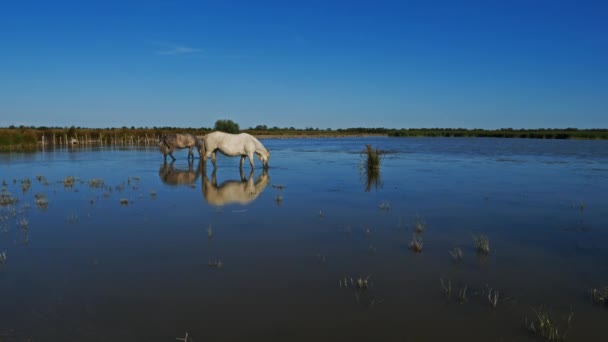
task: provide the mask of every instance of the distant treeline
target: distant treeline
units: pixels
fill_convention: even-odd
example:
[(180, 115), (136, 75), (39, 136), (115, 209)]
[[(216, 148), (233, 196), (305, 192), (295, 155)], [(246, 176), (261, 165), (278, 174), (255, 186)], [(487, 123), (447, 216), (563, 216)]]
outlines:
[(608, 139), (608, 129), (578, 129), (574, 128), (558, 129), (512, 129), (508, 128), (495, 130), (452, 128), (417, 128), (405, 129), (371, 128), (322, 129), (309, 127), (302, 129), (291, 127), (270, 127), (263, 125), (240, 130), (238, 125), (230, 120), (218, 120), (214, 128), (142, 127), (99, 128), (67, 127), (55, 127), (13, 126), (0, 128), (0, 147), (7, 148), (20, 148), (35, 147), (43, 141), (43, 136), (46, 143), (59, 143), (59, 139), (65, 144), (66, 138), (101, 143), (120, 142), (124, 144), (144, 141), (149, 142), (165, 134), (173, 132), (186, 132), (201, 136), (219, 128), (232, 133), (245, 132), (259, 136), (320, 136), (383, 135), (393, 137), (490, 137), (513, 138), (558, 139)]
[(578, 129), (574, 128), (558, 129), (515, 129), (507, 128), (495, 130), (473, 129), (465, 129), (459, 128), (455, 129), (445, 128), (438, 128), (428, 129), (422, 128), (420, 129), (407, 129), (391, 130), (388, 135), (394, 137), (485, 137), (508, 138), (556, 139), (608, 139), (608, 129)]

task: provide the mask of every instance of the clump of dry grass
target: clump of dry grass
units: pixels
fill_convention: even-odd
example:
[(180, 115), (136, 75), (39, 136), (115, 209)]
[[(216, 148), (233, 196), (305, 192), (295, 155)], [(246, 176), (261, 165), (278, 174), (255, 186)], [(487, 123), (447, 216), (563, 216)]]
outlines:
[(125, 206), (129, 204), (129, 200), (125, 198), (121, 198), (120, 200), (120, 204)]
[(476, 247), (478, 254), (488, 255), (490, 251), (490, 249), (489, 240), (487, 236), (479, 234), (479, 235), (474, 234), (473, 236), (474, 242), (475, 240)]
[(409, 247), (413, 252), (418, 253), (422, 251), (423, 245), (422, 238), (420, 238), (418, 237), (414, 234), (411, 241), (409, 245)]

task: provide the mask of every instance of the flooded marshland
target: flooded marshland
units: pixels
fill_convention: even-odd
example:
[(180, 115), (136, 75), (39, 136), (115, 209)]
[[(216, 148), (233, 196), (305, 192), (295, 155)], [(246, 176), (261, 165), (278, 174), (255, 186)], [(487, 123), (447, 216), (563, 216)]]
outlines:
[[(608, 335), (608, 310), (602, 292), (608, 283), (608, 141), (576, 141), (509, 139), (346, 138), (265, 140), (261, 141), (271, 152), (269, 171), (263, 171), (257, 159), (254, 172), (247, 165), (239, 172), (239, 159), (219, 155), (215, 172), (210, 162), (205, 168), (198, 159), (189, 165), (186, 150), (176, 152), (177, 162), (164, 164), (157, 148), (49, 148), (33, 153), (0, 154), (0, 179), (3, 183), (0, 209), (0, 341), (173, 341), (186, 335), (194, 341), (414, 341), (437, 340), (506, 341), (544, 340), (541, 320), (572, 341), (604, 341)], [(360, 154), (368, 143), (385, 151), (378, 174), (367, 174)]]

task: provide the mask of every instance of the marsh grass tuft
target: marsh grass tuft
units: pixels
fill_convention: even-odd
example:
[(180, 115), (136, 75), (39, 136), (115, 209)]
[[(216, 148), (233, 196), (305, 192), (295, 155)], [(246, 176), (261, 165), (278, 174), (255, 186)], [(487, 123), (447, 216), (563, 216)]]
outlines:
[(363, 154), (365, 159), (365, 166), (367, 170), (376, 170), (380, 169), (380, 166), (382, 158), (382, 151), (378, 148), (377, 147), (374, 149), (371, 144), (367, 144), (366, 146)]
[(421, 252), (423, 247), (423, 243), (422, 238), (417, 237), (416, 234), (414, 234), (411, 241), (409, 245), (409, 247), (412, 251), (416, 253), (420, 253)]
[(0, 264), (4, 265), (8, 262), (7, 261), (6, 251), (2, 251), (1, 253), (0, 251)]
[(591, 297), (593, 302), (597, 304), (602, 304), (608, 307), (608, 285), (607, 287), (601, 288), (595, 288), (591, 290)]
[(533, 334), (541, 337), (546, 341), (565, 341), (572, 322), (573, 312), (570, 312), (567, 318), (564, 319), (560, 322), (554, 318), (550, 311), (541, 305), (538, 309), (531, 308), (535, 315), (534, 319), (530, 320), (529, 322), (526, 316), (525, 323), (526, 328)]
[(457, 247), (452, 250), (449, 251), (450, 254), (454, 260), (458, 262), (462, 261), (463, 257), (463, 251), (461, 248)]
[(104, 186), (104, 182), (102, 179), (98, 178), (93, 178), (88, 181), (89, 186), (92, 188), (99, 188)]
[(25, 178), (21, 180), (21, 182), (22, 192), (25, 193), (30, 189), (31, 185), (31, 181), (29, 178), (25, 177)]
[(18, 227), (24, 230), (27, 230), (29, 227), (29, 220), (28, 222), (27, 218), (21, 218), (17, 223)]
[(499, 296), (499, 291), (497, 290), (489, 289), (488, 296), (488, 301), (491, 308), (494, 309), (497, 307)]
[(75, 177), (71, 176), (68, 176), (62, 180), (64, 187), (68, 188), (72, 188), (75, 182)]
[(490, 249), (489, 240), (487, 236), (479, 234), (480, 235), (474, 234), (472, 236), (474, 240), (476, 245), (476, 249), (478, 254), (488, 255), (490, 251)]
[(157, 197), (157, 193), (156, 190), (150, 190), (149, 193), (151, 198), (154, 199)]
[(280, 205), (282, 203), (283, 199), (283, 198), (279, 193), (277, 196), (276, 194), (275, 201), (276, 203)]
[(36, 193), (34, 196), (35, 200), (34, 201), (35, 206), (39, 209), (47, 209), (49, 204), (47, 196), (43, 193)]
[(445, 282), (443, 278), (440, 278), (440, 281), (442, 292), (446, 297), (449, 301), (451, 299), (452, 293), (452, 289), (451, 280), (446, 280)]
[(390, 209), (390, 202), (388, 201), (384, 201), (379, 205), (379, 209), (385, 211), (389, 211)]
[(466, 302), (467, 302), (467, 293), (466, 295), (467, 289), (467, 285), (465, 285), (464, 288), (460, 289), (459, 292), (459, 301), (462, 305), (463, 304)]
[(120, 204), (126, 206), (129, 204), (129, 200), (125, 198), (121, 198), (120, 200)]
[(10, 192), (3, 189), (0, 194), (0, 205), (3, 206), (10, 206), (18, 202), (18, 199), (13, 197), (11, 193)]
[(77, 214), (71, 213), (73, 214), (68, 215), (68, 217), (66, 219), (67, 222), (71, 224), (77, 224), (79, 222), (79, 218)]

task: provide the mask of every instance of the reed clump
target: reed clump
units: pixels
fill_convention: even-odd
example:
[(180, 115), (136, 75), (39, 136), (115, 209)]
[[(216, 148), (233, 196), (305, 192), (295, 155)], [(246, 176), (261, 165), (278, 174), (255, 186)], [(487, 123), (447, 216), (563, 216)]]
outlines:
[(532, 308), (535, 316), (530, 322), (526, 316), (525, 322), (526, 328), (533, 334), (542, 338), (546, 341), (565, 341), (572, 322), (573, 312), (571, 312), (566, 319), (561, 322), (554, 318), (550, 311), (542, 306), (536, 309)]
[(382, 158), (382, 151), (378, 148), (373, 148), (371, 144), (367, 144), (363, 153), (365, 161), (366, 169), (369, 170), (379, 170)]
[(488, 237), (484, 235), (480, 234), (479, 235), (475, 234), (473, 236), (476, 246), (477, 254), (488, 255), (490, 251), (490, 246)]
[(0, 253), (0, 264), (4, 265), (8, 262), (7, 261), (6, 251), (4, 251)]

